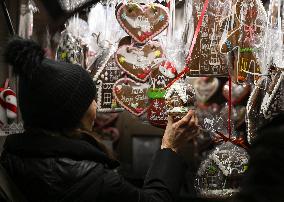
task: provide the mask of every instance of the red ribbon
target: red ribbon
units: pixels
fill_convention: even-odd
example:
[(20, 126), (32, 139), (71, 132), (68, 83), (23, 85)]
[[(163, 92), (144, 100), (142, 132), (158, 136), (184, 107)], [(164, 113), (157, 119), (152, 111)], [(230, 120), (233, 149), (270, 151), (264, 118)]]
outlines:
[(223, 142), (221, 141), (227, 142), (231, 142), (233, 144), (243, 148), (247, 150), (249, 149), (249, 146), (246, 141), (244, 137), (238, 137), (236, 138), (228, 137), (221, 133), (217, 131), (216, 133), (218, 136), (215, 141), (218, 142)]
[[(201, 15), (198, 22), (194, 35), (191, 46), (189, 53), (186, 59), (186, 64), (190, 64), (189, 63), (191, 59), (192, 53), (195, 46), (196, 42), (199, 32), (200, 32), (204, 17), (208, 7), (209, 1), (210, 0), (205, 0), (205, 2), (202, 10)], [(190, 70), (188, 66), (186, 66), (183, 71), (179, 74), (178, 75), (175, 79), (166, 86), (165, 89), (167, 89), (171, 86), (177, 81), (180, 79)]]
[(228, 130), (229, 138), (231, 138), (232, 132), (231, 123), (231, 119), (232, 103), (232, 81), (230, 73), (229, 75), (229, 92), (228, 107)]

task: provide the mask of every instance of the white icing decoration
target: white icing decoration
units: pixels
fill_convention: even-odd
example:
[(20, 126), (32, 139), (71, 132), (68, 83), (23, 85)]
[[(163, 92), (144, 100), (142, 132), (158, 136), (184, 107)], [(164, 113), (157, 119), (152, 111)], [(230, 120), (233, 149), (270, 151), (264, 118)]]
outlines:
[(104, 113), (111, 112), (120, 112), (124, 110), (122, 107), (113, 109), (106, 108), (102, 108), (102, 96), (103, 82), (100, 78), (104, 79), (105, 77), (102, 73), (109, 60), (113, 55), (115, 50), (114, 51), (114, 47), (112, 47), (109, 54), (106, 58), (105, 60), (100, 67), (98, 67), (97, 73), (95, 75), (93, 79), (94, 82), (96, 82), (97, 94), (97, 100), (98, 112), (106, 112)]

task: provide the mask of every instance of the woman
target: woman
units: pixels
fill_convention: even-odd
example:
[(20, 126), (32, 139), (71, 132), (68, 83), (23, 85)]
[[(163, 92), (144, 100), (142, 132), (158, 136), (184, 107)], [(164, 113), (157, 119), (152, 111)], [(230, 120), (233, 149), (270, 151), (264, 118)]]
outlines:
[(157, 152), (146, 177), (143, 189), (137, 189), (128, 183), (112, 169), (118, 167), (118, 162), (108, 156), (103, 146), (87, 132), (92, 130), (93, 124), (96, 117), (96, 105), (94, 98), (96, 94), (94, 84), (88, 73), (79, 66), (58, 62), (44, 58), (44, 50), (34, 42), (17, 38), (10, 41), (5, 51), (5, 60), (13, 66), (14, 73), (19, 76), (19, 103), (26, 131), (22, 134), (16, 134), (8, 137), (4, 146), (4, 151), (1, 158), (1, 162), (20, 189), (29, 201), (102, 201), (145, 202), (149, 201), (162, 202), (173, 201), (177, 195), (184, 176), (186, 165), (178, 154), (181, 146), (195, 135), (196, 121), (191, 110), (181, 121), (174, 123), (170, 116), (168, 125), (162, 140), (161, 150)]
[(235, 197), (234, 202), (284, 202), (284, 163), (284, 115), (281, 114), (272, 120), (272, 122), (263, 127), (258, 131), (258, 135), (250, 150), (250, 155), (249, 168), (244, 178), (244, 181), (240, 193)]

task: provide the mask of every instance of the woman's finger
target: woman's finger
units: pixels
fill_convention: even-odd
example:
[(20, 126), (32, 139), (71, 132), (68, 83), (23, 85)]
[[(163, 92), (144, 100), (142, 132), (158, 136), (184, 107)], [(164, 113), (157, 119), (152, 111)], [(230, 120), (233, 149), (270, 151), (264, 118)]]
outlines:
[(172, 125), (173, 124), (174, 120), (172, 116), (168, 116), (168, 125)]
[(190, 110), (185, 117), (184, 117), (179, 121), (175, 123), (177, 127), (178, 128), (184, 125), (187, 125), (191, 119), (194, 113), (194, 111)]

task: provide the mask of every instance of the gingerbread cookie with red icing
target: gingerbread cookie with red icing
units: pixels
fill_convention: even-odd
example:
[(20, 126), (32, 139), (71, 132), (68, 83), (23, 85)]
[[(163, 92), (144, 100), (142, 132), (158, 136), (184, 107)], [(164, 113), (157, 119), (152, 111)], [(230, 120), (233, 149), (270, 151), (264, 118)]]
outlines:
[(115, 55), (116, 61), (120, 68), (136, 80), (140, 81), (141, 82), (146, 82), (150, 75), (152, 69), (157, 68), (159, 64), (163, 61), (164, 54), (161, 46), (159, 42), (157, 42), (151, 41), (153, 42), (148, 42), (147, 44), (140, 46), (136, 44), (128, 45), (121, 46), (117, 51)]
[(143, 83), (139, 83), (131, 79), (127, 78), (122, 78), (115, 83), (113, 89), (113, 93), (118, 103), (131, 113), (136, 116), (140, 116), (146, 112), (148, 105), (148, 98), (147, 93), (149, 86), (148, 84)]

